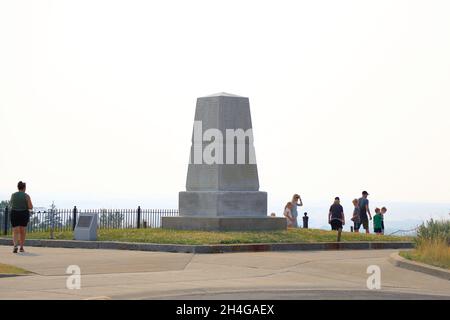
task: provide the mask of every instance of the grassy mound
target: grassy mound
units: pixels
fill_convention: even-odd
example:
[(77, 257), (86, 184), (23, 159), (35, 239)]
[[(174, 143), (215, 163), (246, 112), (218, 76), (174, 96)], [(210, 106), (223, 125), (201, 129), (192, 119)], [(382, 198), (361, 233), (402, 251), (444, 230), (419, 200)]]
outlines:
[(0, 263), (0, 275), (15, 275), (26, 274), (30, 273), (30, 272), (14, 266), (3, 264)]
[[(266, 243), (284, 243), (315, 242), (335, 242), (337, 237), (337, 232), (314, 229), (290, 229), (286, 231), (266, 232), (217, 232), (195, 231), (187, 231), (160, 229), (100, 229), (98, 241), (107, 241), (136, 242), (147, 243), (170, 244), (201, 245), (204, 244), (243, 244)], [(412, 237), (385, 236), (343, 232), (341, 241), (345, 242), (356, 241), (413, 241)], [(26, 235), (30, 239), (49, 239), (51, 233), (47, 232), (37, 232)], [(73, 232), (54, 232), (55, 239), (60, 239), (69, 240), (73, 239)]]

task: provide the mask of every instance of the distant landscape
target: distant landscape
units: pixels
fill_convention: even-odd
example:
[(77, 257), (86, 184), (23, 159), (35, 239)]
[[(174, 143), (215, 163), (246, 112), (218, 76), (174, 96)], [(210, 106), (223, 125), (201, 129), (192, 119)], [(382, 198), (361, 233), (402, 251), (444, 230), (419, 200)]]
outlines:
[[(376, 207), (386, 206), (388, 211), (385, 217), (386, 234), (390, 234), (399, 230), (410, 230), (415, 228), (426, 220), (431, 218), (438, 219), (450, 219), (450, 203), (421, 203), (399, 202), (384, 202), (371, 199), (370, 205), (372, 213)], [(148, 209), (178, 209), (178, 203), (176, 197), (166, 197), (142, 199), (141, 200), (129, 198), (127, 199), (101, 197), (97, 197), (96, 200), (89, 199), (77, 201), (56, 197), (54, 194), (56, 207), (70, 209), (75, 205), (80, 209), (133, 209), (139, 206)], [(303, 212), (308, 212), (310, 228), (329, 230), (330, 228), (327, 222), (327, 215), (330, 204), (325, 201), (308, 201), (304, 200), (304, 207), (299, 208), (299, 215), (303, 216)], [(278, 216), (282, 216), (282, 211), (285, 200), (280, 200), (270, 199), (268, 213), (274, 212)], [(343, 229), (349, 232), (352, 222), (349, 220), (353, 210), (352, 205), (348, 205), (345, 198), (342, 202), (346, 216), (346, 224)], [(42, 200), (43, 196), (39, 194), (34, 201), (35, 207), (45, 208), (50, 206), (53, 199), (47, 201)], [(1, 198), (8, 199), (7, 195), (0, 193)], [(299, 222), (301, 226), (301, 217), (299, 217)], [(403, 232), (399, 235), (406, 235)]]

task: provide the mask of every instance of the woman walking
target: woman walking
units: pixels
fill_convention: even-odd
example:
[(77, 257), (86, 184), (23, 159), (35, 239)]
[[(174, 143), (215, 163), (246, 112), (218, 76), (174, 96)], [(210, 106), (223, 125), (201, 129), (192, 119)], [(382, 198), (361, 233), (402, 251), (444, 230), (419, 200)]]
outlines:
[(13, 253), (18, 253), (18, 244), (20, 247), (20, 252), (24, 252), (24, 246), (26, 234), (26, 228), (28, 224), (30, 217), (29, 210), (33, 209), (33, 207), (30, 196), (26, 192), (26, 184), (21, 181), (18, 184), (18, 192), (12, 194), (10, 202), (11, 214), (11, 223), (13, 230), (13, 242), (14, 246)]

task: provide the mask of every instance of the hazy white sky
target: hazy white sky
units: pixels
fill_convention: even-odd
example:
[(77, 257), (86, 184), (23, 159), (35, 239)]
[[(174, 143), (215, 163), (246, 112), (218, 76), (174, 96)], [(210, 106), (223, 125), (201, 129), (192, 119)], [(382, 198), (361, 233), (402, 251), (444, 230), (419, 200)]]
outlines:
[(250, 97), (261, 189), (269, 192), (270, 208), (281, 208), (295, 191), (309, 201), (330, 201), (338, 195), (348, 202), (366, 188), (377, 201), (435, 202), (450, 203), (450, 1), (229, 1), (198, 0), (182, 1), (62, 1), (0, 1), (0, 198), (8, 198), (19, 180), (25, 180), (37, 204), (48, 205), (53, 200), (67, 206), (74, 204), (95, 207), (132, 207), (139, 204), (149, 207), (176, 207), (178, 191), (184, 190), (196, 98), (222, 91)]

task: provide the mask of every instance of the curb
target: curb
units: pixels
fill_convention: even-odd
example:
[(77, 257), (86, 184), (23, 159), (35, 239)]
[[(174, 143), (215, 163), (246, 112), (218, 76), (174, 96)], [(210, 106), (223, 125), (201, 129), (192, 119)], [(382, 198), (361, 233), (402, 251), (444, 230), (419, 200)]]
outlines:
[(18, 277), (22, 277), (30, 275), (34, 274), (33, 273), (30, 273), (26, 274), (0, 274), (0, 279), (3, 278), (9, 278)]
[(22, 275), (14, 274), (0, 274), (0, 279), (3, 278), (7, 278), (18, 277)]
[(399, 253), (394, 253), (389, 257), (389, 261), (395, 266), (413, 271), (424, 273), (432, 276), (440, 278), (446, 280), (450, 280), (450, 271), (437, 267), (418, 262), (408, 260), (400, 256)]
[[(209, 245), (187, 245), (165, 244), (138, 243), (130, 242), (94, 241), (62, 240), (40, 240), (30, 239), (25, 241), (26, 246), (37, 247), (67, 248), (88, 249), (101, 249), (124, 250), (143, 251), (162, 252), (185, 253), (202, 253), (206, 254), (215, 253), (254, 252), (283, 251), (313, 251), (336, 250), (368, 250), (391, 249), (410, 249), (414, 246), (412, 242), (348, 242), (298, 243), (273, 243), (251, 244)], [(11, 239), (5, 238), (0, 238), (0, 245), (11, 246)]]

